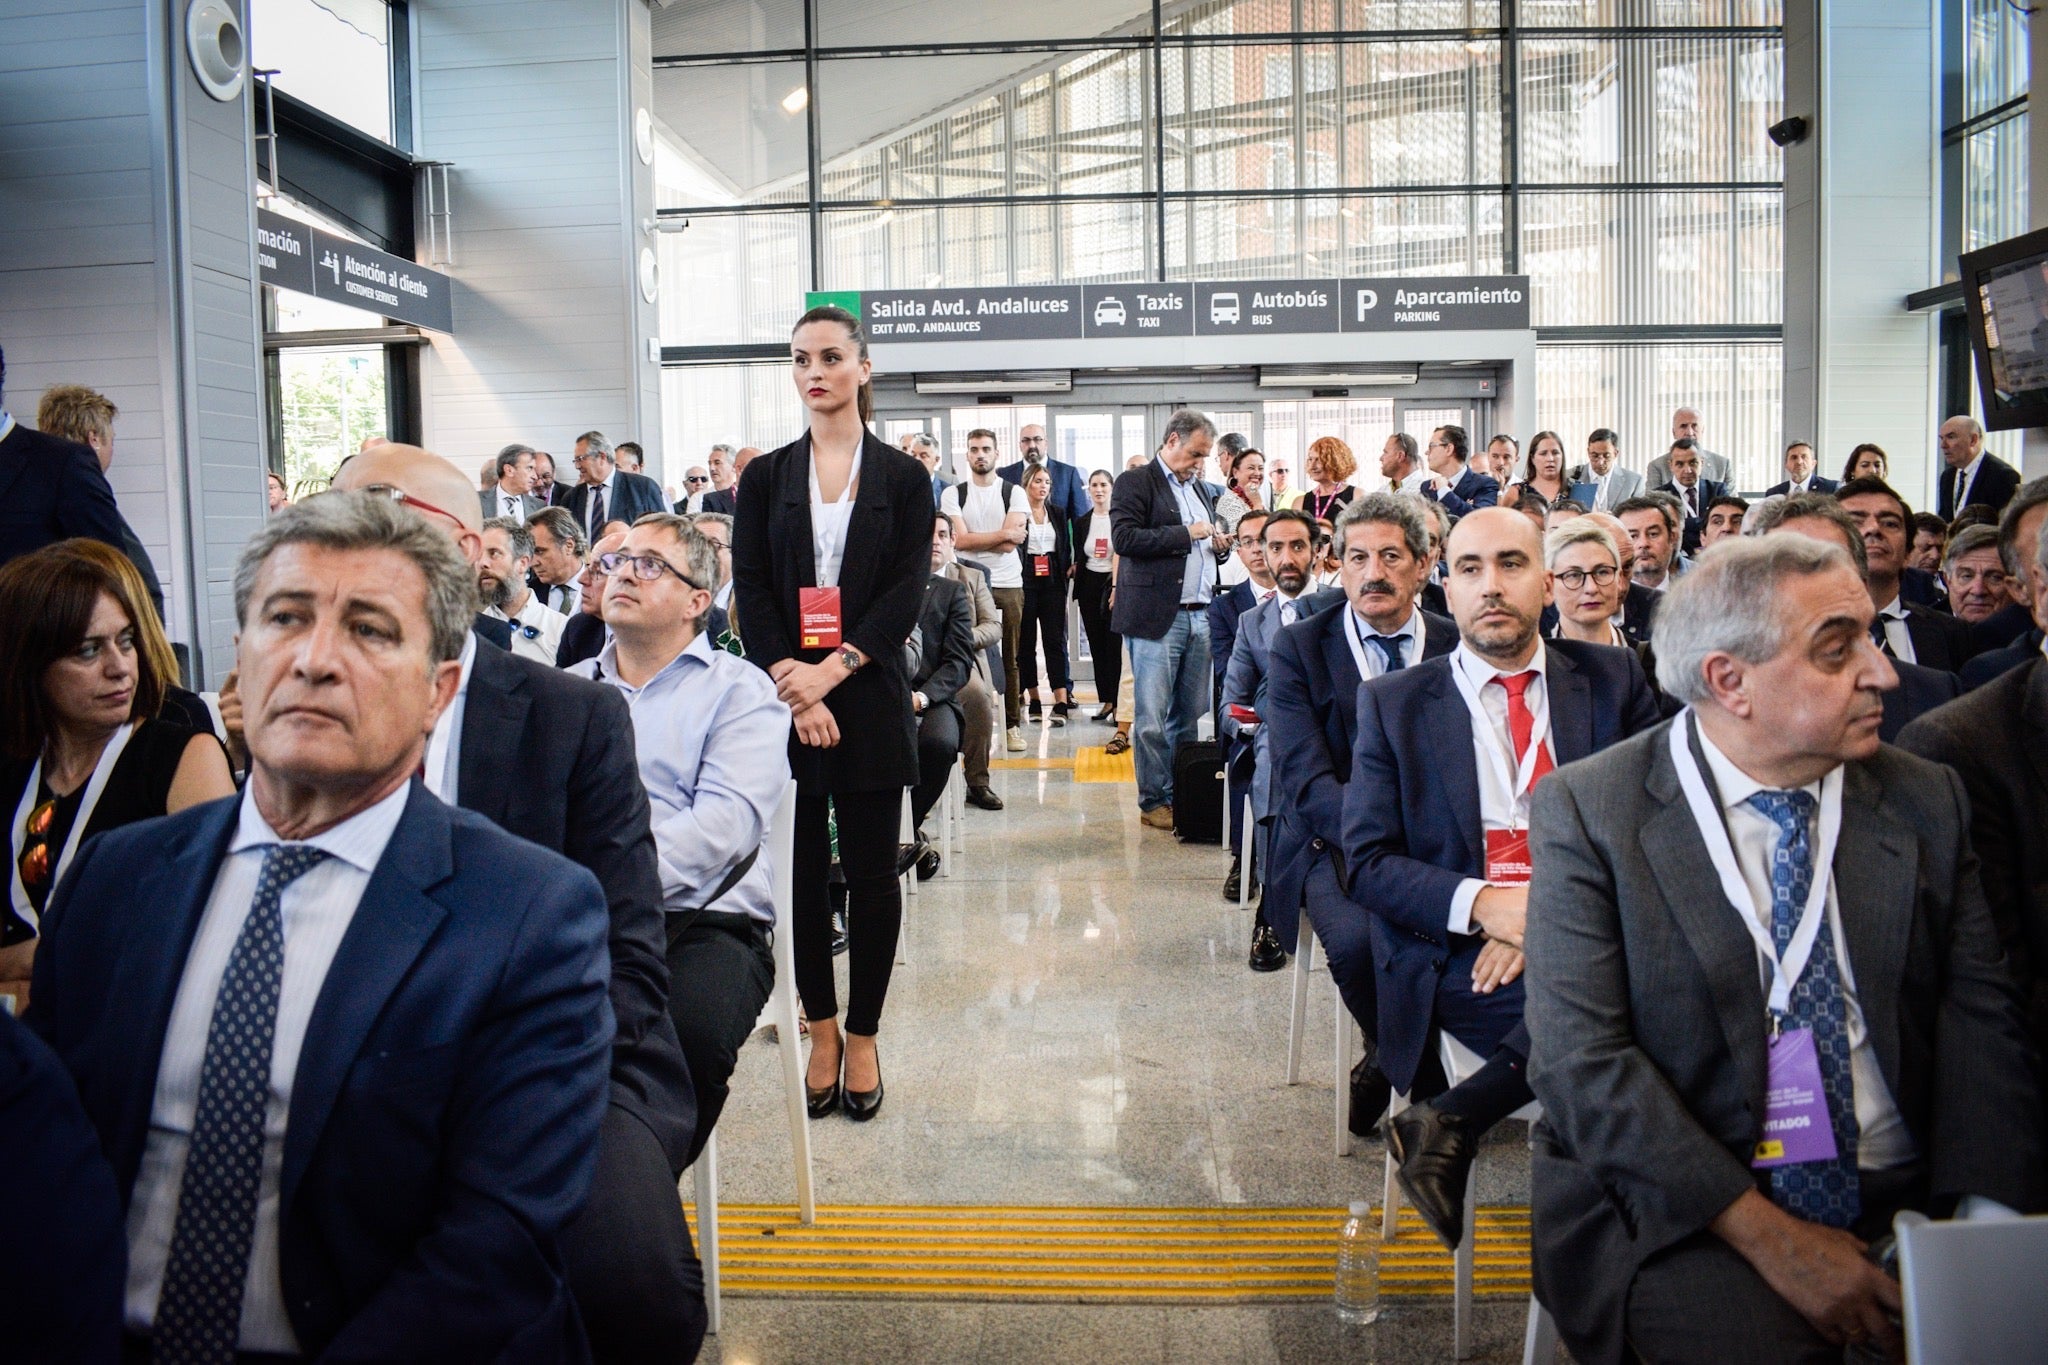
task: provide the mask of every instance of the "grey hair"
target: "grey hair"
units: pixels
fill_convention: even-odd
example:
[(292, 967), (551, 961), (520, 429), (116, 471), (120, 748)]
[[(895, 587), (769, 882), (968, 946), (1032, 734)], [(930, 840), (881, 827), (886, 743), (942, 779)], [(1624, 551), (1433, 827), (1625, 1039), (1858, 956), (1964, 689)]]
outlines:
[(1786, 628), (1778, 602), (1785, 581), (1854, 566), (1844, 548), (1797, 533), (1725, 539), (1698, 558), (1693, 569), (1669, 588), (1651, 631), (1658, 682), (1664, 693), (1691, 705), (1707, 700), (1710, 694), (1702, 671), (1711, 654), (1724, 653), (1749, 663), (1760, 663), (1776, 656), (1785, 643)]
[(1962, 423), (1964, 430), (1977, 437), (1982, 437), (1986, 434), (1981, 422), (1973, 416), (1966, 414), (1959, 414), (1946, 420)]
[(1782, 496), (1768, 500), (1756, 510), (1754, 522), (1746, 514), (1743, 529), (1744, 536), (1761, 536), (1777, 531), (1788, 521), (1805, 519), (1825, 521), (1836, 527), (1843, 535), (1845, 544), (1860, 578), (1868, 579), (1867, 551), (1859, 528), (1833, 495), (1810, 493)]
[(2036, 564), (2044, 573), (2048, 573), (2048, 519), (2044, 521), (2037, 536), (2036, 559)]
[(1411, 556), (1419, 561), (1429, 554), (1428, 530), (1418, 501), (1406, 496), (1382, 491), (1357, 497), (1341, 510), (1333, 526), (1332, 534), (1341, 552), (1348, 544), (1348, 528), (1361, 524), (1378, 524), (1391, 526), (1400, 530)]
[(633, 529), (654, 528), (666, 531), (676, 539), (683, 552), (684, 569), (690, 579), (704, 586), (704, 590), (715, 592), (720, 582), (717, 547), (693, 525), (693, 519), (670, 513), (649, 513), (634, 521)]
[(707, 523), (723, 524), (730, 532), (734, 524), (734, 517), (730, 514), (715, 512), (701, 512), (686, 518), (690, 525), (695, 526)]
[(419, 567), (426, 584), (424, 607), (429, 627), (428, 649), (430, 666), (459, 658), (479, 605), (477, 575), (448, 534), (396, 500), (363, 492), (331, 492), (308, 498), (277, 511), (247, 543), (237, 563), (233, 584), (235, 612), (240, 628), (248, 629), (250, 607), (262, 569), (277, 550), (300, 543), (338, 551), (394, 550)]
[(514, 559), (531, 559), (535, 551), (533, 537), (526, 524), (513, 518), (495, 517), (484, 520), (481, 529), (486, 532), (496, 530), (506, 533), (510, 552)]
[(1961, 555), (1985, 549), (1998, 550), (1998, 533), (1994, 528), (1979, 524), (1968, 526), (1956, 534), (1944, 551), (1942, 565), (1944, 572), (1949, 571)]
[(601, 432), (593, 430), (578, 435), (575, 442), (587, 444), (589, 453), (600, 453), (609, 458), (612, 454), (613, 446)]
[(1198, 433), (1205, 433), (1213, 439), (1218, 431), (1213, 421), (1202, 412), (1187, 407), (1176, 411), (1169, 417), (1161, 437), (1162, 448), (1166, 442), (1175, 440), (1184, 445)]
[(1449, 511), (1439, 502), (1423, 498), (1415, 494), (1401, 494), (1416, 503), (1422, 511), (1436, 526), (1438, 541), (1447, 540), (1453, 521)]
[(532, 447), (518, 443), (513, 443), (506, 446), (496, 455), (494, 463), (498, 478), (502, 478), (506, 471), (516, 466), (520, 457), (538, 454)]
[(529, 534), (534, 527), (545, 527), (556, 541), (567, 543), (579, 559), (586, 554), (589, 546), (589, 539), (584, 529), (565, 507), (552, 506), (541, 509), (528, 518), (526, 524)]
[(2024, 551), (2018, 546), (2019, 522), (2028, 512), (2048, 502), (2048, 478), (2038, 478), (2022, 484), (2001, 514), (1998, 530), (2001, 555), (2008, 573), (2017, 579), (2025, 576), (2025, 568), (2021, 558)]
[(729, 458), (736, 454), (736, 447), (726, 443), (715, 443), (710, 449), (711, 453), (724, 452)]
[(1565, 522), (1546, 534), (1544, 550), (1546, 568), (1552, 566), (1560, 554), (1574, 545), (1585, 543), (1598, 544), (1612, 555), (1618, 569), (1622, 561), (1621, 553), (1612, 533), (1605, 525), (1586, 516), (1579, 516)]
[(909, 440), (910, 445), (916, 448), (936, 450), (938, 445), (936, 439), (928, 433), (921, 431), (910, 435)]

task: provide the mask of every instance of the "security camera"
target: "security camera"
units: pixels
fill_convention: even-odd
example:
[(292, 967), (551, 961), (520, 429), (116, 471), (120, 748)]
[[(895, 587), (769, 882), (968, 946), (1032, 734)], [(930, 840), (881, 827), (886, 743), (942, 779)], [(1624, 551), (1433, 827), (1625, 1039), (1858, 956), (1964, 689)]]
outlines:
[(1794, 116), (1780, 121), (1767, 127), (1767, 135), (1772, 142), (1781, 148), (1803, 142), (1807, 135), (1809, 127), (1806, 118)]

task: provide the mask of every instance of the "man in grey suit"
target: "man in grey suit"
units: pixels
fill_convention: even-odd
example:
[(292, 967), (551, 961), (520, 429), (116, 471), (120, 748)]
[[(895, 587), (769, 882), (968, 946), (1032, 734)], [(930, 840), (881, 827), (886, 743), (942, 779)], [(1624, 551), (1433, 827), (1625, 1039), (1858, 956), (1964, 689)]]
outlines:
[[(1680, 407), (1674, 411), (1672, 419), (1671, 443), (1691, 439), (1698, 451), (1701, 463), (1701, 477), (1717, 484), (1728, 485), (1732, 476), (1732, 464), (1728, 458), (1705, 448), (1701, 436), (1701, 421), (1699, 413), (1691, 407)], [(1657, 489), (1674, 481), (1667, 454), (1653, 461), (1644, 476), (1647, 489)]]
[(1544, 1109), (1531, 1166), (1535, 1288), (1581, 1365), (1623, 1361), (1840, 1361), (1845, 1344), (1898, 1351), (1899, 1286), (1863, 1254), (1901, 1209), (1964, 1216), (2039, 1208), (2046, 1193), (2041, 1107), (2018, 1010), (1969, 844), (1965, 790), (1952, 772), (1879, 743), (1880, 697), (1896, 676), (1868, 635), (1874, 611), (1846, 551), (1802, 535), (1723, 541), (1672, 589), (1654, 630), (1660, 684), (1690, 708), (1677, 719), (1560, 770), (1536, 788), (1526, 941), (1530, 1082)]
[(496, 479), (492, 486), (479, 493), (481, 513), (484, 520), (507, 518), (522, 524), (548, 504), (532, 494), (536, 473), (535, 451), (530, 446), (514, 443), (504, 447), (495, 458)]
[(1611, 512), (1623, 502), (1639, 495), (1646, 487), (1642, 474), (1618, 465), (1619, 436), (1614, 430), (1605, 427), (1595, 429), (1587, 439), (1587, 461), (1574, 467), (1567, 475), (1573, 497), (1590, 511)]

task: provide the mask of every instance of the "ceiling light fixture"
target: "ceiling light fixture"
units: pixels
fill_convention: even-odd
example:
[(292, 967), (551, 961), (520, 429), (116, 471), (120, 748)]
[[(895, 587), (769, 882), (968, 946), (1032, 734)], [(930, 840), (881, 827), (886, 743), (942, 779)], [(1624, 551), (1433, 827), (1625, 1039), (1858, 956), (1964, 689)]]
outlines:
[(799, 114), (807, 108), (809, 100), (807, 86), (798, 86), (786, 95), (780, 102), (781, 106), (789, 115)]

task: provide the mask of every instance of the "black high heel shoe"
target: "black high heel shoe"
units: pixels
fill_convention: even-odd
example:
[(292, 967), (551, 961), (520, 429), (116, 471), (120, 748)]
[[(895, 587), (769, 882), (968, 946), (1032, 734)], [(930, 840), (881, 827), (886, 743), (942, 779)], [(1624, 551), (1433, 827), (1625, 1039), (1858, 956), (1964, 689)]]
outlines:
[[(827, 1116), (840, 1107), (844, 1093), (842, 1080), (836, 1072), (832, 1085), (821, 1089), (810, 1087), (807, 1081), (805, 1086), (808, 1116), (814, 1120)], [(840, 1042), (842, 1071), (844, 1063), (844, 1044), (842, 1036)]]
[(843, 1106), (846, 1117), (853, 1121), (864, 1122), (872, 1119), (878, 1114), (883, 1102), (885, 1093), (877, 1057), (877, 1084), (872, 1091), (857, 1092), (850, 1089), (843, 1089)]

